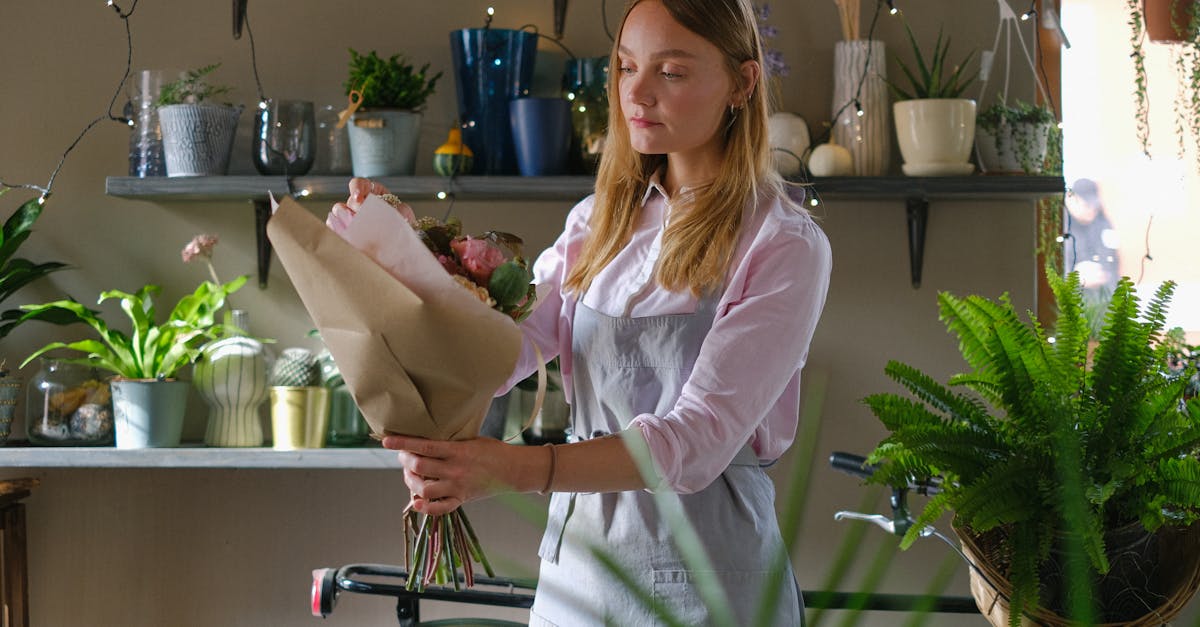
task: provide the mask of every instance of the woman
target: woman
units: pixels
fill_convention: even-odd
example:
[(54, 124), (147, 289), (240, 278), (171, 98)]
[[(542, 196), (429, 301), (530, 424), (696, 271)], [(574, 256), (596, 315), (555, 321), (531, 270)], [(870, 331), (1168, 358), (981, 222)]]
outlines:
[[(525, 344), (510, 386), (535, 370), (534, 342), (547, 360), (558, 355), (572, 409), (572, 443), (549, 447), (515, 446), (484, 438), (450, 443), (388, 436), (383, 445), (398, 450), (416, 510), (437, 515), (503, 490), (553, 493), (547, 530), (539, 551), (542, 561), (531, 625), (648, 624), (656, 619), (591, 556), (592, 545), (612, 555), (641, 590), (654, 593), (688, 625), (712, 622), (650, 492), (673, 490), (703, 543), (739, 625), (751, 622), (770, 562), (784, 550), (774, 514), (774, 489), (762, 468), (779, 458), (793, 441), (798, 421), (801, 370), (826, 294), (831, 262), (827, 239), (807, 214), (788, 199), (769, 161), (762, 54), (751, 5), (744, 0), (640, 0), (627, 8), (611, 60), (609, 136), (593, 195), (575, 206), (558, 241), (534, 265), (535, 282), (552, 288), (523, 326)], [(801, 624), (801, 601), (790, 576), (771, 624)], [(648, 451), (655, 471), (647, 482), (639, 472), (627, 442)], [(347, 220), (352, 210), (339, 204), (330, 222)]]

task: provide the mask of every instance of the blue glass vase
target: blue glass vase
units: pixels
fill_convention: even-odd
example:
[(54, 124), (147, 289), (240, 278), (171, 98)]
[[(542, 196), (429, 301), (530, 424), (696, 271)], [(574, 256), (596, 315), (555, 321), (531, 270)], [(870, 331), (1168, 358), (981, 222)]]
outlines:
[(471, 174), (506, 175), (518, 173), (509, 117), (509, 100), (527, 95), (532, 78), (537, 44), (537, 35), (527, 31), (489, 28), (485, 29), (461, 29), (449, 33), (456, 80), (459, 118), (463, 128), (463, 142), (476, 154)]

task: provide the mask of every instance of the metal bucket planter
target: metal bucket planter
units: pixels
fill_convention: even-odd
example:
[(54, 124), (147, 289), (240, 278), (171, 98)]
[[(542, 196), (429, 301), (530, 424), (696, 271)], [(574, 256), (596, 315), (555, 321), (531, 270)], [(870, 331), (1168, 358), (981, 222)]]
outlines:
[(179, 446), (190, 384), (184, 381), (130, 380), (116, 380), (111, 383), (117, 449), (163, 448)]
[(227, 173), (241, 107), (206, 104), (182, 104), (162, 106), (158, 108), (167, 172), (169, 177), (223, 175)]
[(273, 445), (274, 450), (293, 450), (311, 448), (321, 448), (325, 446), (329, 422), (330, 402), (330, 389), (317, 386), (272, 386), (270, 392)]
[(421, 114), (412, 111), (396, 110), (372, 110), (355, 113), (349, 126), (350, 148), (354, 176), (370, 178), (399, 175), (413, 175), (415, 171), (416, 155), (420, 132)]

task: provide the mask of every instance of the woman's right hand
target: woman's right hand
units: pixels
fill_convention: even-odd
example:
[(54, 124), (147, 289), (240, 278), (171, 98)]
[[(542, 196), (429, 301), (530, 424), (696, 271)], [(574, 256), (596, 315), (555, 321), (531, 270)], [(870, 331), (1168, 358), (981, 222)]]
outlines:
[(349, 183), (349, 196), (347, 201), (336, 203), (331, 210), (326, 221), (327, 225), (336, 232), (340, 234), (347, 228), (350, 222), (369, 194), (382, 195), (390, 193), (385, 186), (379, 183), (366, 178), (352, 178)]

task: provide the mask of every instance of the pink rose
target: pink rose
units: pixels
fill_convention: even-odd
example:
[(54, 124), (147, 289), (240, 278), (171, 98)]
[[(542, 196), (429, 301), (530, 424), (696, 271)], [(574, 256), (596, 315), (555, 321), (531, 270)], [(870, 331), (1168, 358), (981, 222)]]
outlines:
[(493, 271), (506, 260), (503, 251), (489, 240), (468, 237), (451, 241), (451, 247), (472, 279), (482, 286), (487, 286)]

